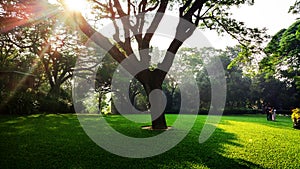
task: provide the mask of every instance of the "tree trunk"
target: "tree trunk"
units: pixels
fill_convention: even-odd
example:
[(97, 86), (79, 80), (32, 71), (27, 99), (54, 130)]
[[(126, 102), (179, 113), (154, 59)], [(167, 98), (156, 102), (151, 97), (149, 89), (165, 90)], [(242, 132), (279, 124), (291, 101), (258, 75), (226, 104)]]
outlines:
[(53, 84), (55, 85), (51, 86), (51, 88), (49, 92), (47, 93), (54, 97), (59, 97), (60, 96), (61, 88), (60, 90), (60, 85), (58, 84)]
[(102, 114), (102, 95), (103, 97), (101, 90), (99, 93), (98, 102), (98, 106), (99, 112), (97, 113)]
[(166, 105), (162, 105), (163, 103), (162, 99), (164, 98), (159, 95), (155, 95), (155, 99), (150, 99), (149, 97), (151, 92), (156, 89), (161, 90), (162, 90), (162, 85), (165, 75), (166, 74), (162, 71), (157, 69), (153, 71), (148, 70), (144, 70), (147, 72), (144, 74), (144, 78), (140, 79), (146, 92), (150, 105), (150, 109), (152, 124), (152, 129), (156, 130), (160, 130), (167, 129), (167, 127), (164, 110), (165, 106)]
[[(157, 85), (157, 83), (152, 83), (154, 84), (148, 84), (144, 85), (146, 86), (145, 88), (150, 105), (150, 109), (152, 124), (152, 129), (167, 129), (167, 126), (165, 117), (164, 110), (159, 109), (158, 107), (163, 107), (160, 105), (162, 102), (162, 98), (160, 97), (159, 96), (152, 100), (155, 100), (151, 102), (149, 96), (151, 92), (152, 91), (156, 89), (162, 90), (162, 86), (161, 85)], [(156, 106), (157, 107), (152, 107), (152, 106)]]
[(115, 114), (120, 114), (116, 107), (115, 106), (113, 99), (111, 99), (111, 114), (117, 115)]

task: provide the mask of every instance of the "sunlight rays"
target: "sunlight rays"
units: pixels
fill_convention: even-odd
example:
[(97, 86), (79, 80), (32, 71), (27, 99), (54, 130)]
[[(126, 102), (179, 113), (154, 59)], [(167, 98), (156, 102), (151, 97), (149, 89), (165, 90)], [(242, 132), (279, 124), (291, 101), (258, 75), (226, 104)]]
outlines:
[[(64, 11), (58, 6), (51, 6), (51, 8), (49, 8), (49, 4), (46, 4), (42, 2), (37, 2), (37, 3), (33, 5), (28, 7), (24, 12), (28, 13), (27, 14), (24, 18), (16, 17), (11, 17), (3, 21), (1, 26), (0, 27), (0, 33), (8, 33), (14, 31), (14, 29), (18, 28), (26, 27), (34, 25), (42, 24), (50, 18), (56, 18), (62, 21), (54, 23), (51, 27), (52, 30), (56, 30), (60, 25), (68, 20), (68, 16), (63, 14)], [(13, 83), (18, 83), (13, 87), (15, 88), (11, 89), (10, 93), (0, 104), (0, 109), (4, 108), (17, 93), (17, 92), (27, 80), (29, 74), (35, 74), (36, 70), (40, 68), (38, 63), (41, 63), (41, 56), (46, 54), (46, 52), (50, 44), (46, 44), (48, 45), (42, 47), (39, 55), (36, 55), (36, 58), (34, 59), (30, 68), (28, 71), (24, 72), (24, 76), (21, 79)], [(51, 36), (55, 36), (52, 34), (48, 35)], [(27, 91), (29, 91), (28, 88)]]
[(61, 10), (58, 8), (54, 8), (54, 7), (49, 9), (49, 6), (50, 5), (38, 2), (35, 4), (30, 6), (23, 10), (28, 14), (25, 16), (24, 16), (21, 18), (17, 16), (15, 17), (8, 17), (10, 18), (3, 20), (5, 21), (1, 21), (3, 25), (1, 25), (0, 29), (0, 33), (5, 33), (10, 31), (17, 27), (20, 27), (29, 25), (33, 24), (37, 24), (43, 21), (47, 18), (50, 18), (61, 13)]
[(67, 9), (73, 11), (80, 11), (78, 12), (84, 13), (87, 8), (87, 2), (84, 0), (64, 0), (64, 3)]

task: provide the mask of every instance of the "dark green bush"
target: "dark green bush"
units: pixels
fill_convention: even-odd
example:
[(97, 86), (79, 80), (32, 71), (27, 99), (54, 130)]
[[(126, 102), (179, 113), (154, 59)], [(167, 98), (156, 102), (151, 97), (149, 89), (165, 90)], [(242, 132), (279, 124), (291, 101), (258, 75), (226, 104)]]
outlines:
[(59, 96), (56, 97), (37, 92), (29, 88), (30, 89), (24, 90), (13, 91), (1, 90), (0, 93), (0, 114), (18, 114), (22, 115), (26, 114), (45, 113), (73, 113), (75, 112), (73, 106), (70, 102), (70, 99), (67, 99), (66, 96), (61, 97)]
[(0, 113), (3, 114), (31, 114), (38, 113), (39, 106), (37, 98), (35, 92), (30, 89), (26, 89), (28, 90), (21, 90), (13, 92), (14, 91), (2, 91), (1, 94), (0, 98), (1, 100), (0, 109)]
[(47, 96), (40, 96), (39, 102), (40, 106), (39, 110), (40, 112), (51, 113), (74, 113), (74, 109), (72, 105), (69, 101), (70, 100), (66, 100), (59, 97)]
[[(224, 112), (223, 110), (223, 115), (234, 115), (249, 114), (256, 114), (263, 113), (261, 112), (263, 111), (254, 109), (238, 108), (225, 108)], [(198, 113), (199, 114), (203, 115), (207, 115), (209, 111), (210, 110), (204, 109), (200, 109)]]
[(233, 115), (237, 114), (235, 115), (244, 114), (258, 114), (262, 113), (262, 111), (257, 109), (250, 109), (242, 108), (230, 109), (226, 109), (226, 107), (223, 113), (225, 115), (232, 115), (233, 113)]

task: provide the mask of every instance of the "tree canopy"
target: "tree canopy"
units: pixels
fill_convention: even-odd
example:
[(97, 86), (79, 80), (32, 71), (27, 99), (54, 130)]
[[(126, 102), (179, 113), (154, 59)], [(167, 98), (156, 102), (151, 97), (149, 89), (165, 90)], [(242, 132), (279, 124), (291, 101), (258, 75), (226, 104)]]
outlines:
[[(72, 11), (74, 20), (77, 24), (82, 32), (96, 44), (108, 52), (117, 62), (121, 63), (127, 61), (123, 67), (137, 79), (144, 87), (148, 96), (153, 89), (162, 89), (162, 83), (171, 67), (176, 54), (187, 38), (191, 37), (197, 27), (204, 28), (217, 31), (220, 34), (227, 33), (237, 40), (243, 45), (248, 47), (253, 50), (264, 41), (265, 34), (265, 30), (260, 30), (256, 28), (249, 28), (243, 23), (232, 18), (229, 9), (232, 6), (238, 6), (244, 4), (252, 5), (255, 1), (251, 0), (234, 0), (230, 1), (200, 0), (168, 1), (169, 0), (153, 1), (142, 0), (140, 1), (124, 1), (114, 0), (102, 1), (92, 0), (91, 3), (95, 20), (109, 19), (113, 22), (114, 34), (112, 37), (108, 37), (96, 30), (80, 12)], [(176, 27), (176, 32), (161, 62), (153, 69), (151, 62), (152, 57), (150, 44), (161, 21), (162, 21), (163, 15), (167, 10), (171, 10), (177, 13), (180, 19)], [(163, 114), (156, 119), (155, 112), (151, 112), (152, 116), (152, 128), (166, 128), (166, 122)], [(138, 67), (143, 67), (144, 70), (136, 74), (132, 72)], [(147, 13), (154, 13), (154, 18), (149, 20), (146, 16)], [(134, 53), (133, 45), (134, 41), (138, 46), (138, 51)], [(159, 103), (160, 98), (156, 99)]]
[(277, 76), (277, 77), (295, 84), (300, 87), (299, 75), (300, 67), (300, 20), (295, 21), (289, 28), (280, 30), (279, 32), (274, 35), (272, 39), (264, 50), (267, 56), (261, 62), (261, 69), (266, 72), (268, 76)]

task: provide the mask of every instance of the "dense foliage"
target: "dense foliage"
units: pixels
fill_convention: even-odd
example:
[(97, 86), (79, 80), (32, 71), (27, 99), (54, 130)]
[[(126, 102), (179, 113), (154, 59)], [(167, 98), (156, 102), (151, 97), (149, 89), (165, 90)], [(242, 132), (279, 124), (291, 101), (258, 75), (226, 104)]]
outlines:
[(268, 56), (261, 62), (262, 68), (266, 70), (270, 75), (275, 75), (279, 76), (288, 80), (294, 80), (296, 84), (298, 78), (300, 67), (299, 68), (300, 62), (299, 56), (300, 54), (300, 20), (295, 21), (289, 28), (280, 30), (278, 33), (274, 35), (272, 39), (267, 46), (264, 51)]

